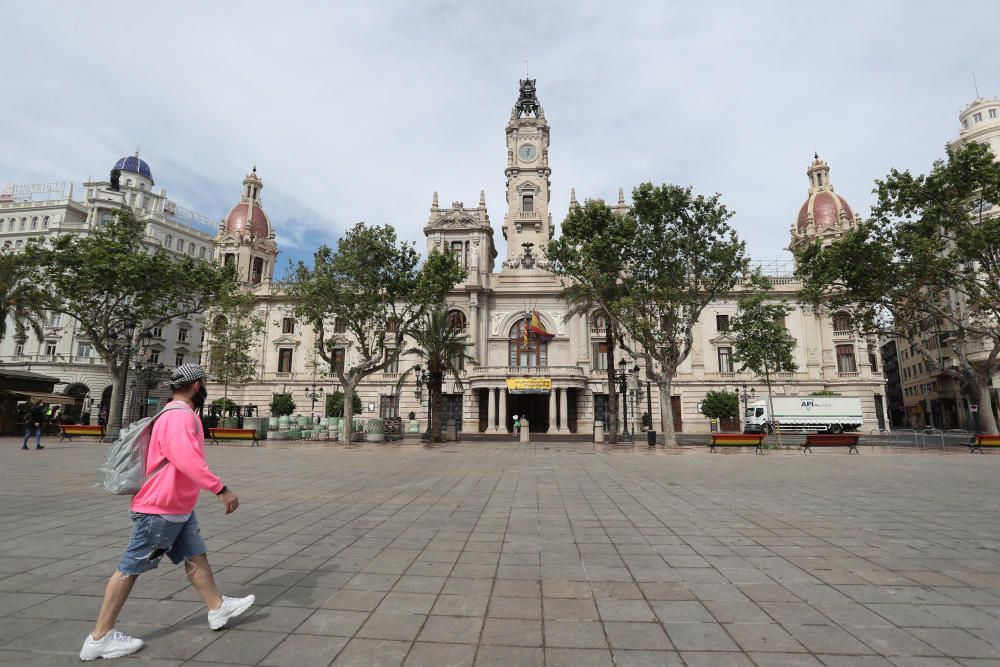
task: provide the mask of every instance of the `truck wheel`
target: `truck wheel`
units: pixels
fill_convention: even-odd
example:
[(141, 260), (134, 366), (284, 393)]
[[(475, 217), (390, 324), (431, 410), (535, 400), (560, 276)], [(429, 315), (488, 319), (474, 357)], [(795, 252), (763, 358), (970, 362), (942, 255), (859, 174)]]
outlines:
[(840, 434), (844, 431), (842, 425), (838, 424), (832, 424), (828, 427), (828, 431), (832, 434)]

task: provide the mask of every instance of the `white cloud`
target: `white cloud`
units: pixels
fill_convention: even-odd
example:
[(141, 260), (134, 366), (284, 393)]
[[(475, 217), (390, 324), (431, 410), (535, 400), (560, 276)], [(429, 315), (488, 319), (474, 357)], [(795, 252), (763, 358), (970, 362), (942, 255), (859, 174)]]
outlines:
[(474, 206), (483, 187), (500, 244), (504, 203), (505, 126), (527, 58), (552, 130), (552, 212), (560, 221), (574, 185), (579, 197), (610, 198), (644, 180), (694, 185), (701, 192), (721, 192), (755, 257), (778, 258), (806, 191), (805, 169), (815, 149), (830, 163), (835, 188), (864, 214), (874, 181), (894, 166), (924, 171), (957, 133), (957, 111), (972, 99), (971, 71), (977, 71), (983, 94), (1000, 93), (1000, 58), (989, 39), (1000, 10), (993, 2), (931, 3), (653, 2), (377, 2), (350, 4), (249, 2), (144, 4), (26, 3), (5, 9), (4, 54), (5, 103), (0, 108), (0, 182), (74, 180), (105, 175), (114, 160), (141, 144), (157, 181), (173, 198), (218, 220), (236, 201), (243, 176), (255, 162), (265, 183), (263, 197), (286, 257), (304, 257), (357, 221), (394, 224), (420, 246), (433, 190), (445, 204), (457, 199)]

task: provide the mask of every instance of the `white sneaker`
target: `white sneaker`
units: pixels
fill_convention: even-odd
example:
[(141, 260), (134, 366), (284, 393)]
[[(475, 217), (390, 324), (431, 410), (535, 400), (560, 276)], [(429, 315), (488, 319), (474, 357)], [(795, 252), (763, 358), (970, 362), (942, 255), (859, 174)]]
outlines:
[(119, 631), (112, 629), (101, 640), (95, 640), (92, 634), (88, 634), (80, 653), (80, 660), (87, 661), (103, 658), (109, 659), (126, 656), (136, 652), (144, 647), (143, 640), (126, 635)]
[(249, 595), (242, 598), (234, 598), (223, 596), (222, 600), (222, 604), (219, 609), (208, 612), (208, 617), (209, 625), (212, 630), (217, 630), (222, 628), (227, 624), (230, 619), (240, 616), (243, 613), (255, 602), (255, 595)]

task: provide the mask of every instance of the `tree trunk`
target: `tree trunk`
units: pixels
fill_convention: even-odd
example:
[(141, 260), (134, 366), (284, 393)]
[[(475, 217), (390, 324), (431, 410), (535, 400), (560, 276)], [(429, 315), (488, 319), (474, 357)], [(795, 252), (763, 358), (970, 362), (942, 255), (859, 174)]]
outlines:
[(766, 363), (764, 367), (765, 381), (767, 386), (768, 396), (768, 414), (770, 423), (774, 424), (774, 431), (776, 435), (778, 448), (782, 446), (781, 437), (780, 424), (776, 423), (773, 407), (773, 399), (768, 367), (767, 367)]
[(673, 421), (673, 414), (671, 396), (671, 392), (672, 376), (661, 373), (656, 376), (656, 382), (658, 387), (661, 416), (661, 429), (664, 435), (664, 446), (673, 448), (677, 447)]
[(122, 410), (123, 406), (120, 406), (120, 398), (126, 387), (122, 381), (121, 373), (112, 371), (112, 391), (110, 399), (111, 403), (108, 407), (108, 419), (106, 424), (106, 428), (110, 434), (112, 424), (118, 424), (120, 428), (122, 425), (121, 420), (123, 417)]
[(609, 325), (606, 329), (605, 339), (606, 345), (606, 369), (608, 384), (608, 423), (605, 430), (608, 434), (608, 443), (613, 444), (618, 443), (618, 411), (615, 378), (614, 337), (612, 328)]
[(442, 442), (441, 431), (442, 391), (442, 379), (432, 379), (429, 385), (430, 394), (429, 399), (431, 403), (431, 428), (430, 443)]
[(998, 433), (998, 427), (996, 417), (992, 408), (992, 404), (989, 385), (985, 382), (977, 375), (975, 384), (972, 388), (972, 393), (976, 400), (978, 409), (977, 414), (977, 426), (980, 431), (984, 433), (994, 434)]
[(344, 383), (344, 404), (343, 411), (345, 419), (344, 430), (344, 440), (347, 445), (352, 444), (353, 410), (354, 384), (350, 381)]

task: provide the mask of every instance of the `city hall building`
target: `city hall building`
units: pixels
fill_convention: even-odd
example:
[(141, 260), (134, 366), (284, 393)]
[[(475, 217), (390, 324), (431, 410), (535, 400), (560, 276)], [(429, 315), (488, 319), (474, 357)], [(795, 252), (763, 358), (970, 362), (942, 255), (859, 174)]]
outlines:
[[(525, 80), (505, 128), (506, 160), (496, 167), (505, 169), (507, 207), (497, 230), (489, 215), (483, 191), (474, 207), (455, 200), (442, 206), (435, 192), (424, 229), (427, 250), (451, 251), (468, 271), (467, 279), (450, 293), (447, 301), (453, 323), (466, 332), (476, 364), (461, 369), (462, 383), (446, 380), (443, 419), (456, 422), (459, 431), (467, 433), (503, 433), (511, 430), (514, 415), (527, 416), (532, 431), (589, 436), (596, 420), (606, 420), (608, 401), (604, 322), (599, 314), (568, 317), (560, 280), (547, 271), (543, 249), (556, 232), (550, 198), (550, 180), (558, 148), (550, 145), (550, 127), (531, 80)], [(309, 394), (321, 386), (326, 393), (340, 389), (327, 364), (318, 357), (313, 330), (294, 319), (294, 307), (272, 276), (278, 247), (261, 199), (262, 182), (255, 170), (245, 178), (242, 197), (219, 226), (214, 249), (216, 261), (234, 264), (257, 298), (256, 310), (267, 326), (255, 351), (262, 373), (256, 382), (227, 388), (229, 397), (241, 404), (268, 405), (275, 393), (291, 393), (301, 414), (309, 414), (313, 406)], [(822, 312), (795, 301), (801, 283), (792, 275), (793, 262), (763, 264), (775, 287), (775, 298), (787, 298), (794, 307), (784, 323), (797, 342), (795, 353), (798, 371), (775, 376), (772, 391), (781, 396), (827, 391), (862, 398), (866, 430), (884, 425), (883, 383), (874, 346), (854, 336), (843, 314)], [(670, 402), (677, 432), (708, 432), (711, 424), (699, 411), (707, 391), (753, 389), (761, 397), (766, 388), (748, 373), (737, 373), (733, 363), (734, 339), (728, 330), (740, 296), (734, 293), (707, 306), (694, 330), (695, 346), (673, 382)], [(817, 157), (807, 168), (808, 195), (791, 227), (789, 251), (815, 240), (832, 241), (859, 220), (829, 181), (829, 166)], [(364, 409), (359, 417), (406, 416), (411, 410), (424, 420), (427, 410), (426, 392), (419, 401), (413, 380), (398, 388), (400, 373), (417, 361), (403, 357), (396, 365), (367, 378), (357, 389)], [(656, 387), (628, 396), (629, 431), (651, 409), (654, 426), (659, 424), (659, 399)], [(552, 337), (549, 341), (523, 335), (526, 320), (533, 312)], [(354, 354), (347, 334), (340, 333), (342, 344), (337, 356), (350, 366)], [(499, 258), (494, 239), (498, 230), (506, 240), (506, 257)], [(617, 210), (627, 209), (624, 193), (619, 191)], [(214, 386), (211, 395), (221, 395), (223, 387)], [(318, 415), (324, 409), (320, 400), (315, 407)], [(568, 206), (576, 206), (575, 191)]]

